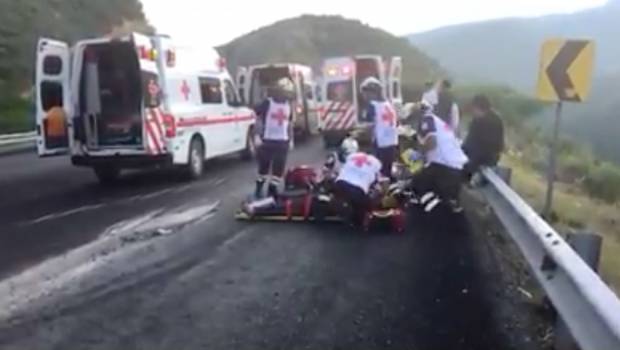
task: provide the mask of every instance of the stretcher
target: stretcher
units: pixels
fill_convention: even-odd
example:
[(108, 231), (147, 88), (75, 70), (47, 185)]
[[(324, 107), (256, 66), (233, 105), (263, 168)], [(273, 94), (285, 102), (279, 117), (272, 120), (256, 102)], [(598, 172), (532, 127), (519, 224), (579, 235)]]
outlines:
[[(277, 199), (269, 198), (258, 200), (249, 200), (243, 203), (240, 210), (235, 213), (236, 220), (251, 221), (326, 223), (348, 223), (346, 204), (338, 203), (333, 196), (326, 194), (319, 194), (309, 191), (305, 193), (284, 193)], [(375, 228), (383, 228), (387, 227), (394, 232), (401, 233), (405, 232), (406, 220), (405, 210), (397, 206), (392, 208), (379, 207), (370, 211), (362, 227), (365, 232)]]

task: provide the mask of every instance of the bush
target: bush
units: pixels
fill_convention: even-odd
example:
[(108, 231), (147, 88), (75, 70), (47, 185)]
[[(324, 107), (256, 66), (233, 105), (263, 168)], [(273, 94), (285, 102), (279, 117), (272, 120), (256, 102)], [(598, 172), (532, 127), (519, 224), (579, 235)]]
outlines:
[(0, 101), (0, 134), (23, 132), (33, 130), (34, 126), (34, 118), (32, 114), (32, 106), (30, 100), (16, 97), (8, 98), (8, 97)]
[(591, 157), (575, 154), (564, 153), (559, 155), (558, 160), (557, 172), (558, 174), (558, 180), (567, 183), (578, 183), (583, 181), (587, 178), (594, 167), (594, 163)]
[(620, 168), (610, 163), (602, 163), (598, 166), (594, 167), (584, 182), (585, 188), (592, 197), (598, 198), (610, 203), (620, 200)]

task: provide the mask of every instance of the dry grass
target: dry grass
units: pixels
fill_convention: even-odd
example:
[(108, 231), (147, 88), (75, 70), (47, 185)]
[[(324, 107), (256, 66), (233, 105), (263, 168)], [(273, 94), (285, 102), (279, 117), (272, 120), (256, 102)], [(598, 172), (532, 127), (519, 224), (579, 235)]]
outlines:
[[(583, 229), (590, 230), (604, 237), (603, 255), (601, 261), (600, 272), (603, 279), (615, 289), (616, 293), (620, 295), (620, 206), (607, 204), (589, 197), (579, 187), (560, 184), (556, 187), (554, 203), (554, 210), (559, 220), (553, 225), (561, 232), (566, 232), (570, 229)], [(540, 211), (543, 205), (546, 188), (546, 183), (545, 179), (515, 156), (508, 155), (503, 159), (503, 164), (513, 169), (512, 187), (536, 209)]]

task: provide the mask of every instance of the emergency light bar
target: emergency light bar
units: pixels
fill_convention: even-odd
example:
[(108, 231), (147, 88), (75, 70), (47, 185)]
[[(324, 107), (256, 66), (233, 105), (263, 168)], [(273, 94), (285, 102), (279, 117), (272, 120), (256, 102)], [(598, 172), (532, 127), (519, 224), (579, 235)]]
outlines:
[(144, 46), (140, 46), (138, 49), (140, 59), (155, 61), (157, 58), (157, 51), (154, 49), (149, 49)]

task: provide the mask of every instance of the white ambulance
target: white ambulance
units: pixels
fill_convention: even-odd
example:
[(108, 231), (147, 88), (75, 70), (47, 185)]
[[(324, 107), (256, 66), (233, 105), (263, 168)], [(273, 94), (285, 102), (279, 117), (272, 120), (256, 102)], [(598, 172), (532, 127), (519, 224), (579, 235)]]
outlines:
[(294, 120), (294, 129), (296, 138), (305, 138), (312, 134), (318, 133), (318, 104), (315, 93), (316, 84), (314, 80), (312, 68), (303, 65), (291, 63), (278, 63), (274, 64), (265, 64), (239, 68), (237, 74), (237, 85), (239, 89), (239, 93), (248, 106), (256, 106), (267, 97), (269, 87), (282, 78), (288, 78), (293, 81), (295, 89), (295, 98), (293, 102)]
[(325, 142), (326, 146), (335, 146), (340, 144), (346, 133), (371, 122), (365, 119), (364, 107), (366, 103), (359, 92), (361, 83), (368, 77), (375, 77), (385, 84), (386, 98), (394, 104), (398, 110), (402, 104), (401, 80), (402, 70), (402, 59), (398, 57), (391, 57), (388, 61), (384, 61), (382, 57), (377, 55), (357, 55), (359, 56), (330, 58), (323, 61), (323, 69), (322, 85), (320, 89), (322, 105), (320, 109), (319, 126)]
[[(243, 106), (231, 78), (225, 68), (225, 63), (212, 47), (203, 48), (178, 45), (167, 36), (148, 36), (133, 34), (120, 38), (107, 38), (79, 41), (71, 49), (66, 43), (43, 38), (38, 41), (36, 64), (36, 98), (37, 148), (40, 156), (70, 154), (73, 165), (91, 167), (101, 182), (116, 180), (122, 169), (172, 165), (183, 167), (190, 178), (198, 178), (203, 173), (203, 160), (237, 152), (253, 155), (254, 149), (252, 133), (255, 118), (253, 111)], [(65, 112), (65, 132), (58, 138), (58, 121), (52, 119), (52, 109), (58, 111), (59, 107)]]

